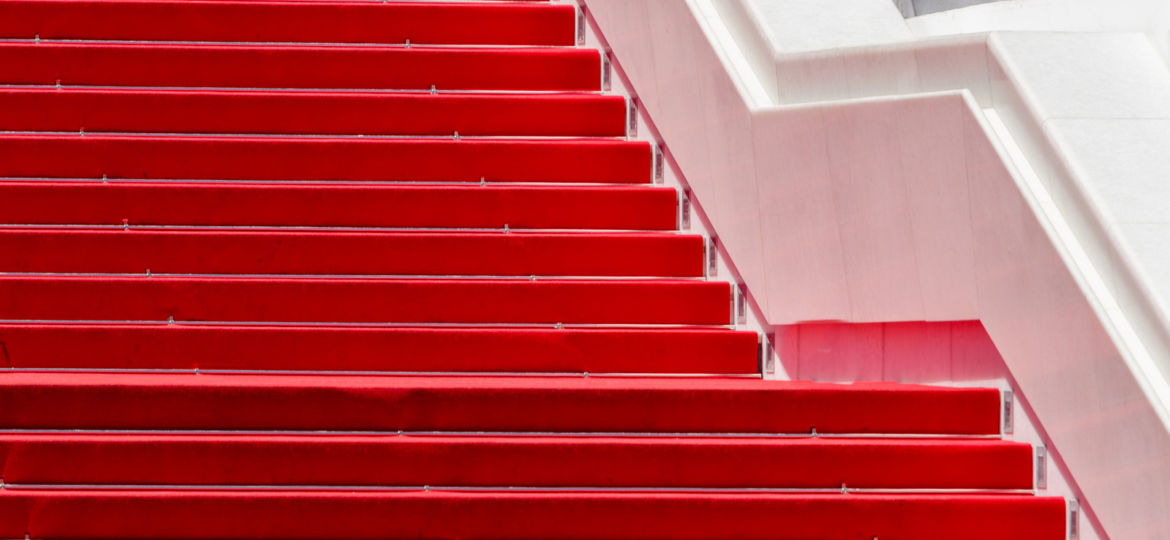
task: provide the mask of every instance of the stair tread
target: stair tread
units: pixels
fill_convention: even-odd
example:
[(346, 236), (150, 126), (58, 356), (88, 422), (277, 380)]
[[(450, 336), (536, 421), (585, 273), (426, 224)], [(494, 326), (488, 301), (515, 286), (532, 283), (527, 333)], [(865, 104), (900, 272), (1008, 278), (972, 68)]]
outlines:
[(601, 89), (601, 57), (597, 50), (553, 47), (519, 48), (462, 48), (302, 45), (113, 43), (21, 42), (0, 42), (0, 65), (6, 66), (3, 78), (9, 84), (91, 86), (228, 87), (247, 88), (372, 89), (427, 90), (433, 86), (445, 90), (498, 90), (597, 91)]
[(584, 487), (836, 489), (844, 485), (852, 489), (964, 489), (1015, 490), (1032, 488), (1032, 445), (995, 440), (655, 437), (446, 436), (233, 434), (8, 434), (0, 434), (0, 461), (6, 484), (377, 486), (471, 486)]
[(140, 273), (149, 268), (155, 274), (338, 274), (530, 276), (605, 276), (702, 277), (704, 273), (704, 241), (701, 236), (664, 233), (637, 233), (369, 232), (116, 230), (70, 229), (0, 229), (0, 252), (20, 254), (0, 261), (0, 272), (92, 273)]
[(175, 225), (433, 227), (460, 227), (567, 228), (670, 230), (676, 228), (678, 196), (674, 189), (632, 185), (599, 186), (439, 185), (397, 185), (322, 183), (311, 184), (237, 183), (8, 181), (0, 181), (0, 220), (14, 224), (71, 224), (122, 225), (124, 218), (131, 224)]
[(341, 536), (360, 538), (416, 537), (420, 534), (444, 538), (542, 538), (711, 539), (732, 537), (750, 539), (853, 539), (865, 537), (916, 539), (999, 539), (1064, 540), (1065, 501), (1056, 497), (943, 495), (873, 495), (654, 493), (397, 492), (277, 491), (133, 491), (5, 490), (0, 493), (0, 534), (17, 537), (28, 531), (35, 536), (70, 536), (82, 531), (91, 535), (219, 538), (228, 537), (334, 538)]
[(0, 275), (0, 313), (9, 320), (160, 321), (172, 318), (177, 321), (429, 323), (668, 324), (727, 325), (731, 320), (731, 290), (727, 283), (692, 280), (646, 279), (578, 280), (370, 278), (278, 277), (257, 276), (221, 277), (138, 276)]
[(669, 329), (593, 328), (432, 328), (287, 326), (83, 325), (22, 325), (0, 324), (0, 342), (5, 343), (4, 368), (211, 369), (379, 371), (587, 372), (731, 373), (753, 374), (758, 372), (757, 345), (759, 337), (755, 332), (720, 329), (673, 328)]
[(337, 42), (402, 43), (409, 39), (413, 43), (565, 45), (575, 44), (576, 11), (571, 4), (527, 3), (465, 3), (423, 2), (299, 1), (295, 2), (120, 0), (110, 1), (8, 0), (0, 4), (0, 38), (79, 39), (168, 40), (184, 41)]
[(626, 135), (626, 100), (623, 96), (594, 94), (439, 94), (392, 92), (252, 91), (232, 90), (4, 88), (0, 90), (0, 129), (7, 131), (54, 131), (204, 133), (419, 135), (449, 135), (566, 136), (615, 137)]
[(365, 376), (361, 375), (312, 376), (308, 375), (9, 372), (0, 379), (0, 424), (14, 429), (185, 429), (386, 431), (476, 431), (788, 433), (886, 433), (999, 434), (999, 390), (983, 388), (950, 388), (882, 383), (844, 385), (722, 377)]
[(652, 176), (652, 146), (644, 141), (581, 139), (577, 140), (445, 139), (300, 137), (113, 135), (85, 134), (0, 134), (0, 176), (21, 177), (163, 179), (410, 181), (469, 181), (650, 183)]

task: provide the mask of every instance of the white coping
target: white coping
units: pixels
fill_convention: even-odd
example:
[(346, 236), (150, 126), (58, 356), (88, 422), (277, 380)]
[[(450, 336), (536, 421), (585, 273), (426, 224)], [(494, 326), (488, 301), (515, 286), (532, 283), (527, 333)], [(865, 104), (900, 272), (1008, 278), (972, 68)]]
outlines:
[[(1170, 171), (1170, 160), (1158, 152), (1170, 138), (1170, 79), (1153, 42), (1142, 33), (988, 33), (940, 37), (940, 21), (899, 27), (877, 4), (902, 19), (889, 0), (642, 0), (584, 0), (766, 318), (773, 325), (817, 320), (874, 321), (979, 319), (983, 322), (1060, 457), (1074, 477), (1076, 489), (1110, 537), (1162, 539), (1170, 528), (1170, 357), (1170, 331), (1161, 294), (1170, 299), (1170, 196), (1161, 178)], [(857, 20), (880, 21), (859, 34)]]

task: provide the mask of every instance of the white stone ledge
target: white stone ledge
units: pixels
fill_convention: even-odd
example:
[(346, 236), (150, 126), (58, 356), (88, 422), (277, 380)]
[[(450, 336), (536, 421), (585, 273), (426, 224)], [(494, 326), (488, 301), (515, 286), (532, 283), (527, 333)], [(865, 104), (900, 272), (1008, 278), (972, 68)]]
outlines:
[[(1139, 35), (989, 34), (920, 38), (889, 27), (866, 37), (884, 43), (820, 50), (778, 51), (775, 26), (770, 37), (752, 0), (643, 0), (585, 0), (768, 321), (774, 325), (816, 320), (871, 321), (981, 319), (1094, 512), (1110, 535), (1120, 538), (1158, 538), (1170, 527), (1170, 440), (1165, 373), (1170, 372), (1170, 327), (1157, 297), (1170, 289), (1153, 286), (1170, 274), (1155, 267), (1170, 261), (1170, 220), (1144, 185), (1118, 185), (1112, 174), (1159, 186), (1164, 160), (1143, 167), (1145, 130), (1161, 134), (1160, 101), (1146, 92), (1162, 92), (1163, 64)], [(1119, 218), (1118, 201), (1140, 210), (1134, 219)], [(1071, 45), (1085, 49), (1075, 57), (1051, 53)], [(1095, 63), (1108, 76), (1076, 74)], [(1116, 134), (1103, 141), (1094, 138), (1102, 130)], [(839, 4), (816, 2), (830, 13)]]

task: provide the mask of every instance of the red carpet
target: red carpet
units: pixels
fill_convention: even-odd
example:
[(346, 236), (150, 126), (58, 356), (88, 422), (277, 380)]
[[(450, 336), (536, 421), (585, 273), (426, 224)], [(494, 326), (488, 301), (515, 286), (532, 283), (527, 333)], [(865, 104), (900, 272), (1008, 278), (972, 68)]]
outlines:
[(936, 488), (1030, 489), (1032, 484), (1031, 446), (999, 441), (965, 440), (758, 438), (667, 438), (344, 435), (189, 435), (23, 434), (0, 436), (0, 457), (7, 482), (22, 484), (98, 484), (419, 486), (642, 487), (717, 488), (839, 488), (843, 483), (854, 488)]
[(138, 273), (149, 267), (153, 273), (350, 274), (524, 276), (627, 276), (702, 277), (704, 270), (704, 244), (701, 236), (664, 233), (613, 233), (391, 232), (181, 231), (171, 230), (135, 231), (72, 229), (0, 229), (0, 252), (19, 255), (0, 260), (0, 272), (77, 272)]
[(163, 369), (456, 372), (466, 371), (755, 374), (759, 369), (756, 353), (759, 339), (757, 333), (722, 329), (696, 329), (458, 327), (442, 328), (365, 327), (128, 325), (0, 324), (0, 338), (7, 350), (0, 367)]
[(0, 88), (0, 128), (6, 131), (53, 131), (296, 134), (341, 135), (360, 133), (370, 135), (433, 135), (452, 136), (456, 131), (463, 136), (571, 136), (612, 137), (625, 135), (627, 107), (621, 96), (594, 94), (449, 94), (368, 92), (280, 91), (235, 92), (219, 90), (179, 90)]
[(403, 43), (408, 39), (417, 44), (528, 45), (574, 45), (575, 13), (571, 5), (528, 5), (509, 3), (460, 4), (347, 2), (334, 5), (311, 2), (210, 1), (102, 0), (79, 1), (63, 0), (7, 0), (0, 4), (0, 38), (25, 38), (38, 34), (43, 39), (100, 39), (164, 41)]
[(735, 324), (733, 286), (706, 276), (707, 244), (700, 234), (680, 230), (680, 194), (655, 183), (654, 146), (628, 137), (627, 99), (602, 92), (602, 53), (578, 43), (576, 7), (543, 1), (405, 2), (290, 0), (7, 0), (0, 7), (0, 164), (0, 432), (0, 538), (34, 538), (827, 539), (1065, 539), (1066, 502), (1034, 491), (1033, 447), (1001, 439), (1001, 391), (883, 383), (847, 385), (761, 379), (761, 335)]
[(646, 186), (520, 186), (495, 184), (483, 186), (379, 184), (225, 183), (158, 183), (34, 182), (0, 181), (0, 219), (6, 224), (57, 224), (122, 225), (124, 221), (134, 225), (261, 226), (479, 228), (594, 229), (668, 230), (677, 228), (678, 195), (672, 190)]
[(42, 373), (18, 372), (7, 374), (0, 386), (0, 424), (20, 429), (198, 429), (386, 431), (467, 431), (737, 433), (825, 433), (994, 434), (998, 432), (998, 395), (994, 390), (937, 388), (886, 383), (850, 385), (758, 381), (750, 378), (514, 377), (209, 374)]
[(409, 89), (476, 90), (552, 90), (595, 91), (601, 89), (600, 56), (597, 50), (545, 48), (522, 49), (397, 47), (362, 45), (346, 47), (314, 45), (145, 44), (137, 43), (40, 43), (4, 42), (0, 44), (0, 65), (9, 84), (48, 84), (176, 87)]
[[(6, 177), (30, 177), (137, 179), (410, 181), (579, 182), (650, 183), (652, 175), (651, 146), (644, 142), (615, 140), (549, 140), (480, 139), (459, 141), (427, 139), (367, 138), (196, 137), (125, 135), (22, 135), (0, 134), (0, 157)], [(68, 160), (54, 159), (64, 155), (71, 156)]]
[(0, 494), (0, 534), (19, 536), (25, 530), (26, 516), (36, 516), (31, 528), (43, 537), (75, 537), (78, 530), (97, 538), (414, 538), (423, 530), (428, 538), (599, 539), (821, 539), (826, 540), (876, 538), (1037, 540), (1063, 538), (1064, 500), (1029, 496), (933, 495), (714, 494), (686, 493), (459, 491), (313, 491), (93, 490), (9, 489)]

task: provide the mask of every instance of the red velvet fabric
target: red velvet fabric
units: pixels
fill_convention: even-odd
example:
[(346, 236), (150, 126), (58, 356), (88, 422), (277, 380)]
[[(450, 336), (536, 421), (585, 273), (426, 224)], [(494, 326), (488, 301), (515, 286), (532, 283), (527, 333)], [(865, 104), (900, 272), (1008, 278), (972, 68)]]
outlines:
[(162, 321), (172, 317), (179, 321), (334, 322), (399, 323), (572, 323), (728, 325), (731, 321), (731, 287), (726, 283), (692, 280), (580, 280), (338, 278), (188, 277), (142, 276), (0, 276), (0, 311), (6, 319), (61, 320)]
[(688, 329), (476, 328), (416, 328), (289, 326), (269, 327), (247, 326), (0, 324), (0, 341), (6, 349), (0, 367), (33, 368), (190, 369), (215, 370), (404, 371), (458, 372), (477, 371), (628, 373), (758, 373), (757, 344), (759, 337), (755, 332), (714, 329)]
[(647, 186), (379, 185), (358, 184), (178, 183), (21, 182), (0, 180), (0, 222), (12, 224), (72, 224), (121, 225), (124, 219), (134, 225), (201, 225), (369, 227), (449, 227), (575, 229), (625, 229), (668, 230), (676, 228), (678, 196), (674, 189)]
[(1062, 498), (1022, 496), (650, 493), (429, 492), (303, 491), (91, 491), (7, 489), (0, 493), (0, 534), (19, 538), (27, 530), (34, 538), (91, 537), (118, 538), (305, 538), (616, 539), (713, 539), (869, 540), (877, 537), (910, 540), (1063, 540), (1065, 503)]
[(387, 430), (431, 431), (801, 433), (866, 433), (998, 434), (1000, 393), (993, 389), (944, 388), (886, 383), (842, 385), (711, 377), (530, 377), (199, 374), (70, 373), (13, 372), (0, 379), (0, 425), (10, 428), (101, 429)]
[(164, 179), (411, 181), (473, 181), (650, 183), (652, 179), (651, 145), (643, 141), (601, 140), (444, 140), (373, 138), (320, 138), (232, 137), (0, 134), (0, 176), (17, 177)]
[(54, 43), (0, 42), (0, 70), (6, 83), (52, 85), (59, 81), (66, 85), (194, 87), (428, 90), (432, 85), (443, 90), (531, 90), (598, 91), (601, 85), (601, 56), (596, 50), (567, 48), (496, 49), (482, 48), (459, 49), (412, 47), (273, 45), (94, 43)]
[(740, 488), (791, 488), (834, 489), (842, 487), (870, 489), (1032, 489), (1032, 446), (994, 440), (729, 438), (486, 436), (155, 434), (0, 434), (0, 471), (8, 484), (52, 484), (362, 486), (456, 486)]
[(626, 135), (626, 100), (622, 96), (578, 93), (536, 94), (443, 94), (384, 92), (245, 91), (235, 90), (175, 90), (8, 88), (0, 90), (0, 129), (11, 131), (55, 131), (120, 132), (301, 134), (336, 135), (340, 134), (452, 136), (456, 131), (462, 136), (564, 136), (617, 137)]
[(705, 268), (704, 243), (702, 236), (665, 233), (556, 233), (386, 232), (216, 231), (52, 229), (0, 229), (0, 251), (15, 255), (0, 260), (0, 272), (59, 272), (140, 273), (149, 268), (153, 273), (198, 274), (294, 274), (520, 276), (620, 276), (703, 277)]
[(30, 39), (37, 34), (43, 39), (109, 39), (170, 41), (403, 43), (409, 39), (414, 44), (574, 45), (576, 14), (572, 4), (458, 3), (432, 2), (428, 3), (349, 1), (304, 1), (292, 2), (156, 0), (6, 0), (0, 3), (0, 37)]

